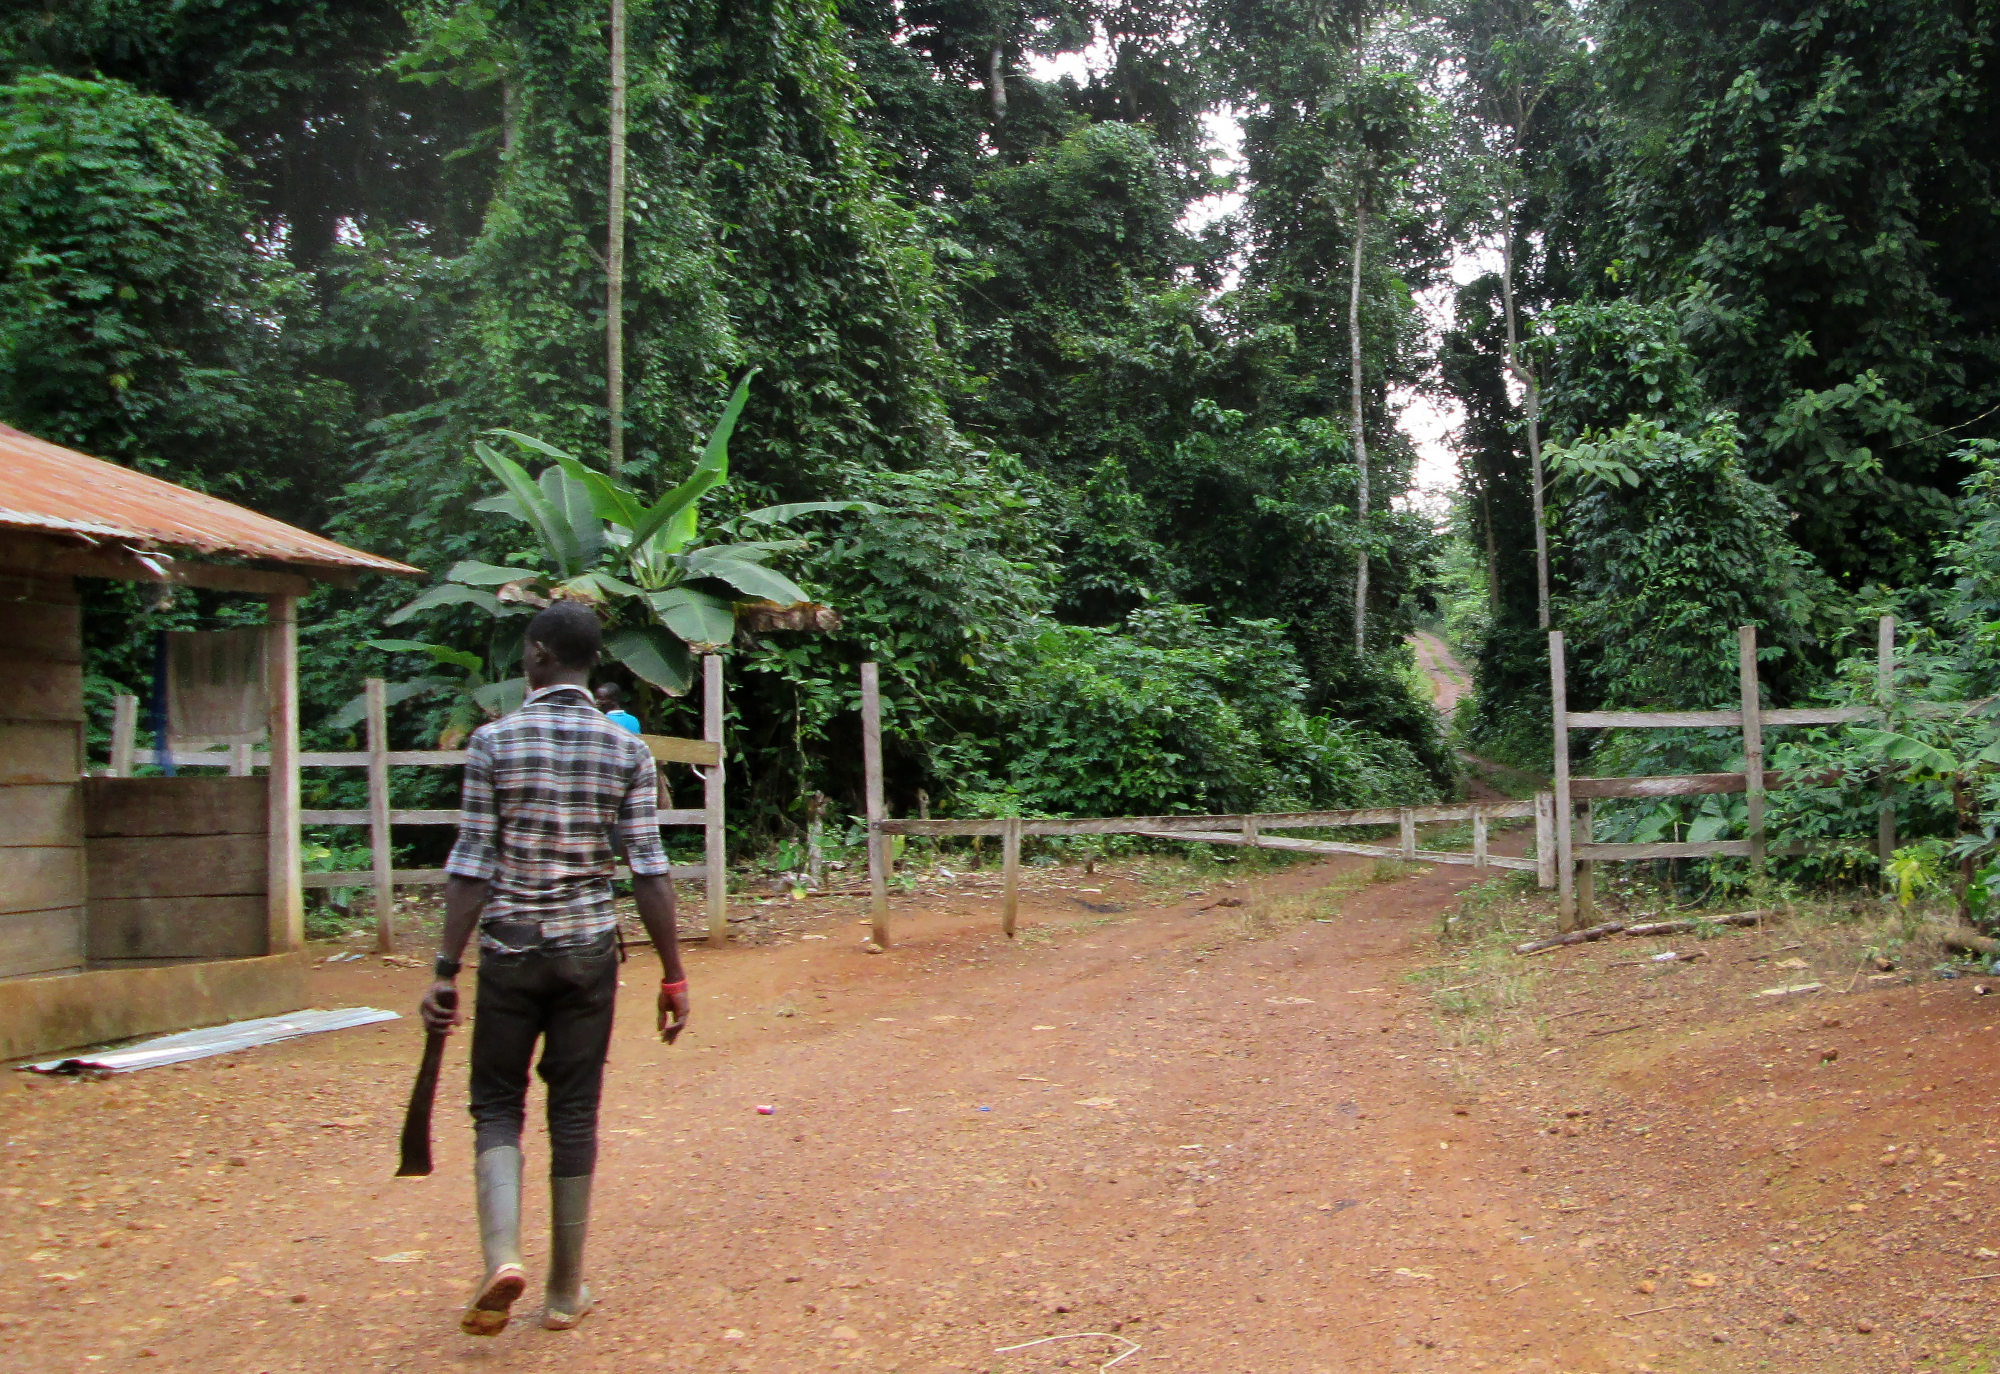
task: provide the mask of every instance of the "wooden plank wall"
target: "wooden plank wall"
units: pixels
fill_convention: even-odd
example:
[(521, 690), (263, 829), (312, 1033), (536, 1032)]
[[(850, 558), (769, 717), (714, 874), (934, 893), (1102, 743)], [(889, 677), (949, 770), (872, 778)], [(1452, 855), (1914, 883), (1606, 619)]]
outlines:
[(79, 602), (72, 581), (26, 576), (0, 570), (0, 641), (9, 659), (0, 677), (0, 978), (74, 970), (83, 967), (85, 952), (84, 840), (80, 780), (83, 769), (83, 715)]
[(172, 961), (255, 957), (268, 953), (268, 776), (208, 777), (92, 778), (85, 782), (84, 809), (87, 842), (88, 954), (94, 968)]

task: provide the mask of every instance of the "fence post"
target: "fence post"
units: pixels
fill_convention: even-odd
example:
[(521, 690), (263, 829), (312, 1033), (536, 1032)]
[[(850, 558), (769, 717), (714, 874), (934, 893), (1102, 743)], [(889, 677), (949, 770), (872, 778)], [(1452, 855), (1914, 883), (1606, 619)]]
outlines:
[[(1892, 784), (1886, 774), (1879, 787), (1877, 851), (1884, 888), (1888, 886), (1889, 864), (1896, 846), (1896, 827)], [(1895, 618), (1884, 614), (1878, 622), (1877, 692), (1882, 706), (1884, 729), (1888, 724), (1888, 702), (1893, 689), (1895, 634)]]
[(1243, 846), (1249, 851), (1245, 854), (1246, 868), (1252, 861), (1257, 861), (1256, 852), (1260, 847), (1258, 824), (1253, 816), (1245, 816), (1241, 822), (1240, 829)]
[(393, 869), (391, 836), (385, 680), (369, 678), (364, 681), (366, 716), (367, 780), (370, 845), (378, 950), (388, 952), (395, 948)]
[(111, 777), (130, 778), (134, 765), (138, 700), (135, 695), (122, 694), (115, 697), (110, 759)]
[(1400, 857), (1406, 861), (1414, 861), (1416, 852), (1416, 831), (1412, 808), (1399, 808), (1400, 843), (1399, 848)]
[(1010, 939), (1014, 937), (1017, 917), (1022, 822), (1020, 817), (1008, 817), (1003, 819), (1003, 882), (1002, 923), (1003, 935)]
[(248, 742), (238, 742), (229, 748), (228, 775), (234, 777), (251, 777), (253, 766), (253, 746)]
[[(1596, 915), (1594, 885), (1597, 861), (1586, 857), (1575, 865), (1575, 895), (1576, 925), (1583, 926), (1595, 924)], [(1594, 842), (1594, 801), (1587, 801), (1576, 807), (1576, 814), (1581, 818), (1583, 840), (1586, 846)]]
[(1538, 888), (1545, 891), (1556, 886), (1556, 865), (1554, 805), (1554, 793), (1537, 791), (1534, 798), (1535, 838)]
[(1576, 928), (1576, 899), (1572, 861), (1572, 815), (1564, 643), (1562, 631), (1550, 631), (1549, 644), (1552, 695), (1554, 818), (1556, 829), (1556, 875), (1558, 891), (1558, 930), (1566, 932)]
[(1745, 757), (1746, 796), (1750, 861), (1753, 872), (1762, 873), (1765, 863), (1765, 780), (1755, 626), (1739, 626), (1739, 676)]
[(1473, 865), (1476, 871), (1488, 868), (1488, 821), (1484, 808), (1476, 808), (1472, 818)]
[(868, 827), (867, 856), (869, 869), (872, 929), (873, 941), (885, 950), (889, 943), (887, 896), (886, 840), (879, 828), (884, 816), (881, 741), (881, 719), (878, 664), (864, 661), (860, 666), (866, 819)]
[(723, 730), (723, 685), (721, 656), (710, 654), (703, 657), (704, 697), (704, 738), (717, 744), (717, 761), (704, 771), (705, 851), (705, 893), (708, 921), (708, 940), (711, 947), (719, 947), (728, 940), (725, 811), (726, 759), (722, 754)]

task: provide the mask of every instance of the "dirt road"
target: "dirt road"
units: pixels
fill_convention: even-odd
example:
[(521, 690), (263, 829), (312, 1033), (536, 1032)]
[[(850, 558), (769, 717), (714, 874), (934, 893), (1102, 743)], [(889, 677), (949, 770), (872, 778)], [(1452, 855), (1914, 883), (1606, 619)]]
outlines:
[(1470, 677), (1441, 638), (1431, 632), (1418, 630), (1410, 635), (1410, 642), (1415, 652), (1419, 669), (1431, 680), (1434, 703), (1438, 710), (1448, 718), (1455, 712), (1458, 702), (1472, 691)]
[[(493, 1341), (459, 1336), (454, 1315), (477, 1264), (463, 1119), (444, 1109), (435, 1177), (393, 1180), (395, 1127), (420, 1038), (411, 1020), (104, 1082), (12, 1081), (0, 1099), (0, 1358), (8, 1369), (901, 1371), (1094, 1369), (1135, 1345), (1119, 1371), (1883, 1370), (1908, 1364), (1830, 1358), (1842, 1339), (1811, 1308), (1813, 1344), (1725, 1345), (1707, 1294), (1676, 1287), (1678, 1269), (1617, 1229), (1686, 1211), (1717, 1168), (1662, 1087), (1630, 1064), (1580, 1119), (1559, 1111), (1577, 1065), (1536, 1052), (1516, 1078), (1476, 1084), (1405, 977), (1471, 871), (1441, 868), (1374, 883), (1359, 859), (1290, 870), (1198, 895), (1145, 888), (1132, 878), (1038, 869), (1018, 943), (999, 938), (990, 889), (898, 901), (896, 947), (868, 956), (853, 902), (764, 947), (690, 953), (698, 1023), (671, 1051), (644, 1033), (650, 966), (631, 964), (611, 1074), (591, 1267), (606, 1304), (576, 1332), (551, 1334), (524, 1320)], [(1623, 1218), (1584, 1210), (1632, 1185), (1625, 1149), (1607, 1131), (1618, 1093), (1650, 1102), (1647, 1128), (1693, 1152), (1685, 1169), (1663, 1148)], [(410, 1007), (424, 974), (372, 964), (325, 967), (312, 975), (319, 1004)], [(530, 1265), (543, 1254), (542, 1199), (530, 1191)], [(1107, 1334), (996, 1353), (1047, 1336)], [(1246, 912), (1290, 921), (1246, 930)], [(532, 1130), (531, 1169), (547, 1159)]]

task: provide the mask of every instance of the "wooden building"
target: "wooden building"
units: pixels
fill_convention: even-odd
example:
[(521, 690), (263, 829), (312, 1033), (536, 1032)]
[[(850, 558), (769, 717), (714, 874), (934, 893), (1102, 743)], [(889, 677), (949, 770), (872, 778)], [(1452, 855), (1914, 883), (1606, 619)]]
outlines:
[[(0, 427), (0, 778), (0, 1059), (303, 1006), (303, 912), (298, 817), (297, 604), (316, 582), (343, 582), (365, 573), (416, 574), (408, 565), (348, 548), (236, 505)], [(228, 592), (262, 600), (267, 608), (264, 663), (269, 770), (249, 776), (93, 777), (86, 761), (79, 577)]]

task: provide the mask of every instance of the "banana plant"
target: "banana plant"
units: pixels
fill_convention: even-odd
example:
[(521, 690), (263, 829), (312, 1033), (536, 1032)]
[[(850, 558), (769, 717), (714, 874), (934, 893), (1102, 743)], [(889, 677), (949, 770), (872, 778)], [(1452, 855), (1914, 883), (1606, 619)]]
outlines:
[(496, 617), (523, 613), (561, 598), (583, 600), (598, 608), (606, 622), (605, 651), (639, 678), (671, 696), (683, 695), (693, 681), (695, 657), (730, 643), (740, 614), (804, 609), (823, 612), (793, 580), (769, 565), (776, 556), (808, 547), (804, 539), (742, 539), (740, 528), (777, 526), (814, 512), (876, 512), (882, 508), (862, 501), (812, 501), (773, 506), (744, 513), (728, 523), (731, 542), (699, 543), (700, 500), (728, 480), (728, 441), (746, 403), (750, 374), (737, 385), (688, 479), (650, 503), (633, 488), (535, 437), (501, 428), (487, 434), (511, 444), (525, 456), (551, 460), (539, 477), (485, 438), (474, 443), (475, 456), (500, 482), (503, 491), (476, 504), (475, 509), (510, 516), (530, 528), (543, 555), (540, 567), (504, 566), (463, 559), (438, 583), (388, 617), (390, 625), (446, 605), (475, 605)]
[[(406, 639), (370, 639), (366, 646), (392, 653), (419, 653), (429, 657), (439, 671), (385, 686), (385, 705), (392, 707), (409, 700), (441, 696), (449, 700), (449, 708), (436, 744), (439, 749), (457, 749), (480, 723), (517, 707), (525, 693), (524, 678), (489, 681), (486, 662), (477, 654), (447, 646)], [(350, 729), (365, 720), (368, 699), (365, 692), (352, 699), (326, 723), (337, 729)], [(505, 645), (496, 645), (496, 654), (505, 653)]]

